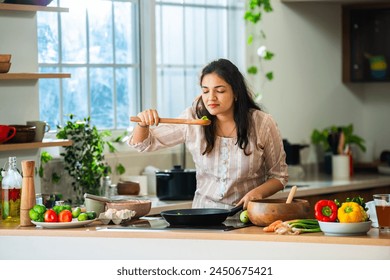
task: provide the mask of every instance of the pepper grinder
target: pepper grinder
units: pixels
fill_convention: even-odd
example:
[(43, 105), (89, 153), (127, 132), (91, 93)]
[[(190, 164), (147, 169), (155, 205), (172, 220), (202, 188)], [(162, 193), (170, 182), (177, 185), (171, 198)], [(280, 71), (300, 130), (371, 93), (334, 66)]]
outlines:
[(20, 218), (20, 226), (33, 226), (33, 225), (29, 216), (29, 211), (36, 203), (35, 193), (34, 178), (34, 171), (35, 163), (36, 162), (32, 161), (25, 160), (21, 162), (23, 174), (22, 185), (21, 201)]

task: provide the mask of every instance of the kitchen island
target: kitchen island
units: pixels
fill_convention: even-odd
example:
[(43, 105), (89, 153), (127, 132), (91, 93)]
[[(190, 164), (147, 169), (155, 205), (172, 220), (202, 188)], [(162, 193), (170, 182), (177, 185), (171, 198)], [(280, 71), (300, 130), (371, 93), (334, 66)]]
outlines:
[[(261, 227), (253, 226), (228, 231), (209, 229), (108, 229), (107, 226), (97, 221), (84, 227), (68, 229), (46, 229), (38, 227), (23, 227), (13, 224), (0, 223), (0, 259), (6, 260), (33, 259), (124, 259), (136, 259), (140, 260), (155, 259), (167, 260), (172, 259), (202, 260), (207, 259), (265, 259), (272, 260), (313, 259), (317, 260), (324, 259), (378, 259), (390, 260), (390, 234), (382, 234), (375, 228), (371, 228), (367, 235), (357, 236), (327, 236), (322, 233), (308, 233), (297, 235), (280, 235), (273, 233), (264, 233)], [(310, 179), (291, 183), (299, 185), (296, 197), (328, 196), (332, 198), (334, 194), (349, 194), (359, 191), (375, 190), (380, 189), (389, 190), (390, 184), (390, 176), (370, 175), (355, 176), (349, 181), (334, 181), (323, 178), (316, 180)], [(191, 201), (179, 202), (155, 202), (151, 213), (156, 214), (164, 209), (187, 208), (191, 206)], [(276, 198), (287, 198), (289, 187), (273, 196)]]

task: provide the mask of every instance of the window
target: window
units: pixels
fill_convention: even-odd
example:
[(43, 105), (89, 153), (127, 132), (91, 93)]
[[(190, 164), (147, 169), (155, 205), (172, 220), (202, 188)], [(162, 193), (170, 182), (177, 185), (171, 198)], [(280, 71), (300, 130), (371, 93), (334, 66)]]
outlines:
[(158, 0), (156, 8), (156, 22), (157, 76), (157, 108), (161, 116), (177, 117), (184, 109), (190, 105), (196, 96), (200, 94), (200, 89), (198, 80), (200, 72), (204, 65), (211, 61), (222, 57), (230, 59), (239, 66), (243, 65), (245, 44), (244, 31), (244, 1), (210, 0), (188, 0), (184, 1), (176, 0)]
[(90, 116), (93, 123), (100, 129), (126, 129), (129, 125), (129, 116), (137, 114), (142, 108), (154, 107), (158, 109), (161, 116), (174, 117), (191, 104), (195, 96), (199, 94), (198, 78), (199, 72), (206, 63), (214, 59), (225, 57), (242, 66), (244, 59), (245, 38), (244, 37), (243, 2), (230, 0), (187, 0), (183, 1), (147, 0), (55, 0), (51, 4), (69, 8), (69, 13), (38, 13), (38, 54), (40, 71), (71, 73), (72, 79), (43, 79), (39, 81), (40, 103), (40, 119), (45, 120), (53, 127), (66, 121), (68, 114), (73, 114), (80, 118)]

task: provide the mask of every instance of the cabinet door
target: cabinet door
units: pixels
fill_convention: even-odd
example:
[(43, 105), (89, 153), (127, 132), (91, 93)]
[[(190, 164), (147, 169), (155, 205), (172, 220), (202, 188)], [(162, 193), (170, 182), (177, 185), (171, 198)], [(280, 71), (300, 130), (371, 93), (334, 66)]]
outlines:
[(343, 7), (343, 82), (390, 82), (390, 76), (389, 66), (390, 60), (390, 4), (377, 4), (373, 5), (348, 5)]

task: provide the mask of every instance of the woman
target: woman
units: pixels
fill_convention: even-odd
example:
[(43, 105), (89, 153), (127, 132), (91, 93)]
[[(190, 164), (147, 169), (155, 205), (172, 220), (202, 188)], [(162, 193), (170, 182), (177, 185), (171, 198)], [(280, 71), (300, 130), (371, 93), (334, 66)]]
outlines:
[(270, 115), (261, 111), (254, 101), (243, 76), (235, 65), (226, 59), (220, 59), (209, 64), (201, 71), (200, 84), (203, 93), (194, 103), (192, 107), (186, 109), (180, 117), (191, 119), (205, 117), (212, 121), (210, 126), (159, 124), (159, 116), (157, 111), (152, 109), (146, 110), (137, 115), (142, 120), (134, 129), (129, 141), (129, 145), (140, 151), (153, 151), (183, 143), (192, 154), (196, 169), (197, 187), (193, 202), (193, 208), (221, 208), (228, 209), (234, 206), (243, 204), (245, 210), (250, 200), (266, 198), (283, 189), (287, 183), (288, 177), (282, 139), (276, 124)]

